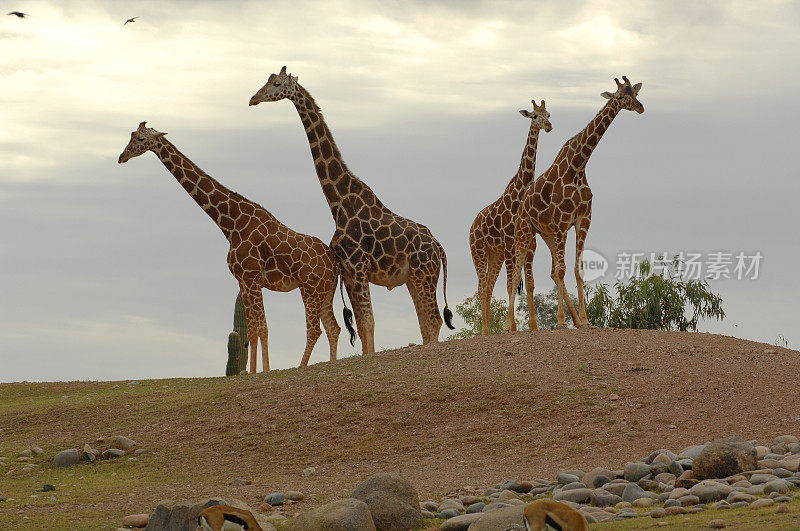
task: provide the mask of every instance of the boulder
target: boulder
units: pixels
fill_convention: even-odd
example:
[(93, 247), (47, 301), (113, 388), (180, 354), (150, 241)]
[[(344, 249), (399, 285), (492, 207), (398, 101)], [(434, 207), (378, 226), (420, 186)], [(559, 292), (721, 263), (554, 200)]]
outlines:
[(104, 451), (101, 454), (104, 459), (115, 459), (121, 457), (125, 455), (125, 450), (110, 448)]
[(728, 485), (711, 481), (703, 481), (689, 488), (689, 494), (693, 495), (698, 497), (701, 503), (709, 503), (726, 499), (727, 497), (734, 489)]
[(351, 497), (366, 503), (369, 507), (375, 527), (377, 531), (402, 531), (419, 528), (422, 524), (422, 519), (419, 496), (415, 488), (406, 480), (397, 474), (391, 473), (381, 473), (371, 477), (356, 488)]
[(623, 501), (632, 502), (640, 498), (648, 498), (651, 496), (635, 483), (629, 483), (624, 489), (622, 493), (621, 497)]
[(731, 437), (713, 441), (706, 446), (693, 462), (692, 470), (695, 479), (723, 478), (756, 468), (757, 463), (755, 446), (740, 438)]
[[(598, 467), (591, 470), (582, 478), (582, 482), (589, 488), (598, 488), (607, 483), (614, 477), (614, 473), (612, 470)], [(595, 484), (595, 478), (602, 477), (600, 484)]]
[(592, 489), (586, 488), (575, 488), (577, 489), (563, 490), (553, 495), (553, 500), (560, 501), (568, 501), (576, 503), (588, 503), (592, 497)]
[(116, 435), (111, 438), (110, 445), (111, 448), (122, 450), (125, 452), (130, 452), (137, 445), (134, 441), (127, 437), (120, 435)]
[(375, 531), (376, 528), (372, 518), (369, 506), (361, 500), (349, 498), (333, 502), (306, 512), (294, 519), (287, 527), (287, 531), (319, 530), (324, 531)]
[(195, 531), (197, 527), (197, 517), (202, 510), (208, 507), (216, 505), (229, 505), (246, 510), (251, 510), (247, 504), (238, 500), (230, 500), (220, 497), (208, 498), (196, 503), (186, 502), (175, 502), (171, 500), (164, 500), (160, 502), (150, 517), (146, 527), (146, 531)]
[(122, 525), (126, 527), (139, 528), (146, 527), (148, 523), (149, 519), (149, 514), (134, 514), (123, 517)]
[(77, 449), (73, 448), (59, 452), (54, 458), (53, 462), (54, 466), (59, 467), (65, 467), (74, 465), (79, 463), (80, 459), (80, 455)]
[(468, 531), (493, 531), (511, 529), (525, 530), (526, 526), (523, 513), (525, 506), (515, 506), (498, 509), (485, 513), (468, 527)]
[(447, 520), (439, 526), (439, 531), (466, 531), (472, 523), (485, 516), (479, 513), (474, 513), (472, 514), (467, 514), (454, 517)]
[(629, 462), (625, 464), (624, 473), (624, 479), (630, 482), (636, 482), (650, 474), (650, 467), (647, 463), (641, 462)]

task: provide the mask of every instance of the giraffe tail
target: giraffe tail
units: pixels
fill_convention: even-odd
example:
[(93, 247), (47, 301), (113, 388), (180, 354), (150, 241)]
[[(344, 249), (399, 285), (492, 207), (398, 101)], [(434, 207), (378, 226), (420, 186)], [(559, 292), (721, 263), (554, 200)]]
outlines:
[(345, 325), (350, 337), (351, 346), (355, 345), (356, 332), (353, 325), (353, 316), (352, 311), (348, 308), (346, 304), (345, 299), (343, 292), (343, 280), (340, 275), (339, 282), (340, 295), (343, 303), (343, 318)]
[(439, 248), (441, 255), (441, 259), (443, 270), (443, 294), (445, 305), (443, 312), (444, 321), (449, 329), (453, 330), (455, 328), (452, 323), (452, 313), (448, 306), (446, 295), (447, 269), (447, 260), (445, 252), (440, 243)]

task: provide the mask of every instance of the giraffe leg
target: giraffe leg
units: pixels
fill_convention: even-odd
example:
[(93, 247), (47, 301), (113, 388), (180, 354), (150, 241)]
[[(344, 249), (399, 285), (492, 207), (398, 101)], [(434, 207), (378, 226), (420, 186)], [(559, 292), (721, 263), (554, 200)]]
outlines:
[[(507, 290), (509, 293), (508, 299), (511, 300), (510, 292), (513, 290), (517, 290), (519, 283), (513, 286), (514, 266), (514, 258), (505, 260), (505, 265), (507, 276)], [(517, 325), (515, 317), (515, 309), (509, 305), (506, 321), (510, 323), (510, 331), (517, 331)]]
[(343, 271), (342, 276), (346, 289), (352, 305), (358, 333), (362, 344), (362, 354), (368, 354), (375, 351), (374, 344), (374, 318), (369, 287), (369, 283), (365, 272), (357, 272), (354, 274), (345, 274)]
[(550, 249), (552, 258), (551, 271), (551, 277), (556, 284), (558, 291), (557, 328), (566, 328), (565, 319), (564, 304), (565, 302), (576, 328), (580, 328), (580, 322), (578, 318), (577, 313), (570, 299), (564, 283), (564, 278), (566, 269), (564, 256), (565, 252), (566, 237), (563, 235), (546, 237), (545, 241)]
[(515, 307), (516, 286), (518, 286), (522, 276), (522, 270), (526, 258), (532, 245), (535, 245), (535, 235), (529, 223), (521, 219), (516, 225), (514, 239), (514, 250), (513, 273), (509, 287), (508, 295), (509, 299), (509, 310), (504, 325), (504, 330), (511, 331), (515, 320), (513, 308)]
[(481, 331), (482, 335), (488, 336), (492, 334), (491, 323), (491, 303), (493, 290), (503, 264), (501, 260), (498, 260), (495, 256), (491, 256), (488, 262), (487, 267), (486, 279), (483, 288), (483, 293), (479, 293), (482, 313), (482, 322)]
[(308, 288), (301, 286), (301, 294), (305, 309), (307, 339), (304, 353), (300, 365), (302, 367), (307, 366), (312, 350), (321, 334), (320, 323), (320, 301), (313, 294), (309, 292)]
[(338, 339), (341, 329), (336, 320), (333, 308), (333, 301), (335, 297), (336, 290), (338, 283), (338, 277), (334, 273), (332, 283), (328, 288), (322, 300), (320, 314), (320, 318), (324, 327), (329, 344), (330, 354), (330, 360), (333, 361), (337, 359), (337, 355)]
[(581, 327), (591, 327), (586, 312), (583, 279), (583, 268), (582, 257), (585, 241), (591, 220), (591, 214), (587, 217), (579, 218), (575, 225), (576, 233), (576, 251), (575, 274), (577, 286), (579, 307), (578, 311)]
[(438, 342), (439, 334), (442, 324), (442, 320), (439, 314), (438, 303), (436, 297), (436, 292), (437, 282), (429, 277), (418, 278), (410, 278), (406, 285), (412, 298), (418, 318), (423, 341), (423, 345)]
[(531, 247), (531, 251), (526, 255), (524, 267), (526, 287), (526, 291), (529, 313), (528, 325), (530, 330), (538, 330), (534, 301), (534, 281), (532, 269), (532, 265), (536, 246), (536, 241), (534, 236)]
[(260, 282), (254, 278), (249, 278), (240, 281), (240, 289), (245, 309), (248, 325), (248, 340), (250, 344), (250, 372), (254, 375), (257, 371), (257, 353), (259, 340), (260, 340), (262, 349), (262, 371), (269, 371), (268, 348), (268, 329), (266, 321), (262, 294)]

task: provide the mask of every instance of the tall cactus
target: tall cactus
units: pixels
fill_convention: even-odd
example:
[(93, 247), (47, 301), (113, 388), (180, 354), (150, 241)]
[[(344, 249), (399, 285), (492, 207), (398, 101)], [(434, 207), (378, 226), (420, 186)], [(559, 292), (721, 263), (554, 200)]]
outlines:
[(248, 337), (246, 313), (240, 292), (236, 299), (234, 311), (234, 323), (233, 332), (229, 334), (228, 343), (228, 363), (226, 367), (226, 375), (229, 376), (238, 374), (243, 370), (247, 370), (248, 352)]

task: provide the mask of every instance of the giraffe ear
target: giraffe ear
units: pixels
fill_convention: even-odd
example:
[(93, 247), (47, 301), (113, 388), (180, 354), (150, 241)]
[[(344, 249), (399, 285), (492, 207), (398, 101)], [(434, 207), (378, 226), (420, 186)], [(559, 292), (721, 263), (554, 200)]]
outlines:
[(155, 138), (157, 138), (165, 136), (168, 133), (162, 132), (155, 132), (154, 137)]
[(633, 87), (634, 92), (637, 94), (638, 94), (641, 89), (642, 85), (641, 81), (640, 83), (635, 84)]
[(519, 111), (521, 115), (527, 118), (532, 118), (532, 116), (530, 112), (526, 110), (523, 109)]
[(606, 99), (611, 99), (615, 96), (614, 95), (607, 91), (604, 92), (600, 95)]

